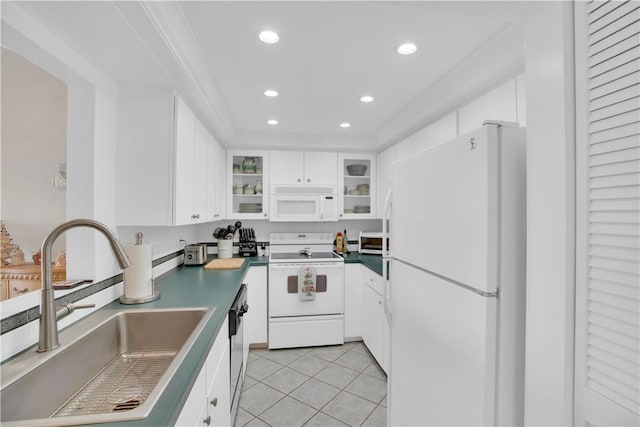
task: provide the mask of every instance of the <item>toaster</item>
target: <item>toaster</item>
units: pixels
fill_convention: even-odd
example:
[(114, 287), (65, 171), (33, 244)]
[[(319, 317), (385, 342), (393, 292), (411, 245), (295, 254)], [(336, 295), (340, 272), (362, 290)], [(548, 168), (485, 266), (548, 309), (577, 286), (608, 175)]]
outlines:
[(184, 265), (201, 265), (205, 263), (207, 258), (207, 254), (206, 245), (202, 244), (191, 244), (185, 246), (184, 251)]

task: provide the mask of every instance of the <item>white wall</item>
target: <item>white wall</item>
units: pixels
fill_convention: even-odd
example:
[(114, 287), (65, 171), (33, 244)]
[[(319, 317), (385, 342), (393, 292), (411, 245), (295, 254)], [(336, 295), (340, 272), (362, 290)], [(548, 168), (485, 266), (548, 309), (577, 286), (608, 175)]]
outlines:
[[(2, 148), (2, 190), (1, 217), (14, 240), (23, 249), (26, 261), (31, 261), (31, 254), (39, 249), (47, 233), (65, 219), (66, 188), (55, 188), (48, 180), (58, 174), (59, 163), (66, 162), (67, 120), (67, 89), (66, 84), (13, 52), (3, 48), (1, 66), (1, 100), (2, 122), (1, 132)], [(62, 236), (54, 245), (54, 253), (65, 248), (64, 240)]]
[(575, 159), (573, 72), (573, 18), (571, 2), (547, 2), (537, 8), (525, 30), (525, 48), (527, 99), (527, 288), (525, 423), (529, 425), (573, 425), (574, 290), (575, 226), (575, 205), (574, 163)]
[[(67, 84), (67, 154), (68, 170), (66, 219), (79, 218), (95, 218), (114, 228), (114, 204), (117, 86), (101, 72), (43, 26), (12, 3), (2, 2), (2, 44)], [(111, 277), (120, 271), (104, 238), (93, 230), (84, 228), (66, 232), (67, 262), (67, 277), (92, 279), (97, 282)], [(2, 335), (3, 358), (14, 350), (35, 343), (37, 339), (37, 322), (33, 322), (9, 334)], [(1, 303), (0, 308), (3, 318), (27, 309), (39, 303), (37, 292)], [(108, 296), (97, 300), (97, 308), (115, 299), (118, 290), (112, 287), (101, 293)], [(81, 310), (74, 316), (75, 320), (89, 314), (92, 310)], [(38, 202), (33, 208), (46, 211), (46, 207)]]
[(447, 112), (437, 120), (414, 133), (403, 140), (379, 153), (377, 157), (377, 204), (378, 217), (382, 217), (385, 197), (389, 186), (391, 162), (399, 160), (418, 152), (447, 141), (457, 136), (481, 127), (485, 120), (517, 122), (522, 126), (526, 126), (526, 117), (525, 104), (527, 88), (525, 84), (526, 79), (524, 74), (520, 74), (493, 88), (488, 88), (487, 92), (471, 100), (467, 103), (452, 111)]

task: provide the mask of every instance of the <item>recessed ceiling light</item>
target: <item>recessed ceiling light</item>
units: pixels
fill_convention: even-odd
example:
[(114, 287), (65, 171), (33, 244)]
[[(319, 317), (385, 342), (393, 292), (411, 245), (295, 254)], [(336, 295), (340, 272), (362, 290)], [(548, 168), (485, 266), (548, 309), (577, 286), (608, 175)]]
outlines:
[(360, 101), (364, 103), (369, 103), (374, 101), (374, 99), (373, 97), (369, 95), (365, 95), (360, 98)]
[(273, 31), (267, 30), (263, 30), (265, 31), (260, 32), (258, 36), (261, 41), (268, 44), (273, 44), (278, 42), (279, 38), (278, 34)]
[(413, 43), (402, 43), (404, 44), (400, 44), (397, 48), (397, 52), (402, 55), (409, 55), (415, 53), (417, 50), (417, 46)]
[(344, 122), (340, 124), (340, 127), (343, 128), (347, 128), (351, 127), (351, 124), (347, 122)]
[(264, 91), (264, 95), (268, 97), (276, 97), (279, 95), (277, 91), (272, 89), (269, 89)]
[(279, 123), (278, 120), (273, 119), (269, 119), (267, 122), (267, 124), (272, 125), (277, 125)]

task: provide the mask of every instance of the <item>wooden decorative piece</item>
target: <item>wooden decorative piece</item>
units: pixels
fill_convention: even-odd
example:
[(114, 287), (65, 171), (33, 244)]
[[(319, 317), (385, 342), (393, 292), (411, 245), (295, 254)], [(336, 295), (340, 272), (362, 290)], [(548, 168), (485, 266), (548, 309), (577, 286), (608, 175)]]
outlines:
[(1, 226), (0, 233), (0, 256), (2, 265), (9, 266), (7, 265), (17, 266), (25, 264), (24, 255), (23, 251), (20, 248), (13, 240), (4, 223), (0, 222)]

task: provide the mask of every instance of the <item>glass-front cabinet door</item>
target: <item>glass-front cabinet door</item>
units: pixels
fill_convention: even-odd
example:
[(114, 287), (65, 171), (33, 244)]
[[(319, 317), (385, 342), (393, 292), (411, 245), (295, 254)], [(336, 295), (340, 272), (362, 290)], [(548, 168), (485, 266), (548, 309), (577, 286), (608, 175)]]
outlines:
[(376, 169), (375, 154), (351, 154), (339, 153), (339, 189), (341, 202), (339, 208), (339, 217), (342, 219), (360, 219), (375, 218), (375, 209), (376, 203), (375, 198), (376, 192), (375, 183)]
[(227, 169), (229, 176), (227, 183), (228, 188), (227, 207), (227, 219), (268, 219), (268, 152), (264, 151), (238, 150), (228, 150), (227, 159)]

